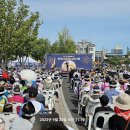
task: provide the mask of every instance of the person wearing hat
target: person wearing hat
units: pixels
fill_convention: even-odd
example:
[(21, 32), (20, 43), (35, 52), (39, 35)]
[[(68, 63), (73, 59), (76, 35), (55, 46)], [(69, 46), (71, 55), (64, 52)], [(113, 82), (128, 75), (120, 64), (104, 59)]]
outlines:
[(17, 87), (14, 87), (12, 91), (13, 95), (14, 96), (9, 97), (8, 100), (9, 102), (16, 103), (24, 103), (24, 99), (21, 95), (20, 87), (19, 86), (15, 86)]
[(99, 87), (101, 91), (102, 83), (99, 78), (100, 77), (95, 77), (94, 81), (92, 82), (94, 82), (92, 86), (92, 87), (96, 86), (100, 86)]
[[(30, 97), (26, 97), (26, 102), (32, 102), (32, 103), (40, 112), (44, 112), (45, 111), (44, 107), (42, 103), (37, 101), (36, 98), (38, 94), (38, 89), (34, 87), (30, 87), (29, 89), (29, 93), (30, 94), (26, 95)], [(22, 115), (22, 109), (21, 107), (19, 114), (20, 118)]]
[[(96, 114), (97, 113), (103, 111), (109, 111), (113, 112), (113, 110), (109, 105), (108, 107), (109, 99), (106, 95), (101, 95), (103, 96), (99, 97), (100, 102), (101, 106), (102, 107), (97, 107), (95, 110), (95, 112), (93, 118), (93, 120)], [(98, 128), (102, 128), (103, 126), (103, 121), (104, 123), (103, 119), (104, 120), (101, 116), (99, 119), (98, 117), (97, 124)]]
[(110, 90), (107, 90), (103, 93), (109, 98), (109, 102), (112, 103), (113, 103), (113, 97), (115, 97), (119, 95), (120, 93), (120, 92), (116, 90), (117, 83), (113, 80), (109, 82)]
[(43, 83), (44, 89), (53, 89), (52, 78), (53, 77), (49, 76), (45, 79), (44, 80), (44, 85)]
[(82, 83), (81, 87), (82, 86), (87, 83), (88, 85), (89, 87), (90, 85), (90, 89), (92, 87), (92, 83), (90, 78), (88, 74), (87, 73), (84, 77), (84, 80), (83, 78), (81, 85)]
[(102, 85), (101, 90), (104, 91), (111, 89), (110, 88), (109, 84), (110, 80), (110, 78), (111, 77), (107, 76), (106, 75), (105, 80)]
[(31, 102), (27, 102), (22, 108), (22, 116), (15, 119), (14, 120), (11, 124), (10, 126), (10, 130), (32, 130), (33, 125), (32, 120), (31, 120), (33, 116), (37, 114), (39, 111), (35, 105)]
[(8, 100), (5, 94), (7, 91), (4, 87), (0, 87), (0, 112), (4, 111), (3, 110), (4, 104), (8, 103)]
[(28, 89), (28, 88), (26, 84), (26, 81), (25, 80), (21, 80), (20, 82), (21, 86), (20, 90), (23, 92), (25, 92), (23, 91)]
[(89, 85), (87, 83), (87, 82), (81, 86), (80, 95), (81, 99), (83, 95), (88, 94), (89, 94), (89, 92), (91, 89)]
[(99, 86), (94, 86), (91, 91), (90, 93), (90, 97), (94, 100), (99, 99), (99, 98), (102, 94), (101, 90), (100, 90)]
[(0, 87), (0, 98), (5, 98), (6, 100), (6, 102), (8, 102), (7, 98), (8, 94), (7, 90), (3, 87)]
[(120, 94), (114, 101), (115, 106), (114, 110), (116, 114), (112, 116), (109, 120), (109, 130), (130, 130), (130, 96), (128, 94), (124, 93)]

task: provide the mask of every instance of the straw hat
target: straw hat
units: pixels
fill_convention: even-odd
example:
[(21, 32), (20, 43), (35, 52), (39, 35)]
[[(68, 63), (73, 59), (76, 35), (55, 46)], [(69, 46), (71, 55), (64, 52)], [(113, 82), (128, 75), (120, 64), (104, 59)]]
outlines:
[(115, 105), (122, 110), (130, 110), (130, 96), (128, 94), (124, 93), (120, 94), (114, 101)]
[(50, 75), (49, 78), (48, 76), (45, 80), (45, 82), (50, 83), (52, 83), (52, 79)]

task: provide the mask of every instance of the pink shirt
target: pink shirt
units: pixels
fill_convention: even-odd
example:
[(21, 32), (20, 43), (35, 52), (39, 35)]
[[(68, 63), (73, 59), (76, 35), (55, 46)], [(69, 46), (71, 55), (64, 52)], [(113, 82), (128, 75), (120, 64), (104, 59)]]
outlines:
[(11, 102), (24, 103), (24, 98), (22, 96), (18, 95), (14, 95), (14, 96), (8, 98), (8, 101)]

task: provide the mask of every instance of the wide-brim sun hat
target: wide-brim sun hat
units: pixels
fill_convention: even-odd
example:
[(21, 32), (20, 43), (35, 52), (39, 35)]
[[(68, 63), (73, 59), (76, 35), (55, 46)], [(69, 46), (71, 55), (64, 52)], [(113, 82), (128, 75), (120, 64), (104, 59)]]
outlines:
[(93, 83), (97, 83), (101, 82), (97, 79), (93, 81), (95, 82)]
[(21, 94), (20, 87), (15, 87), (15, 89), (14, 87), (12, 91), (13, 93), (14, 94), (18, 94), (19, 96), (20, 92)]
[[(22, 111), (23, 111), (23, 115), (27, 117), (31, 117), (37, 114), (40, 110), (41, 109), (41, 106), (39, 105), (39, 102), (36, 102), (36, 101), (29, 101), (29, 102), (27, 102), (26, 104), (24, 104)], [(28, 104), (32, 104), (31, 107), (28, 106), (26, 107), (26, 105), (28, 105)], [(32, 105), (34, 105), (32, 106)], [(27, 108), (28, 107), (28, 108)], [(30, 110), (29, 109), (30, 109)]]
[(119, 95), (113, 102), (116, 106), (122, 110), (130, 110), (130, 96), (128, 94), (124, 93), (123, 93)]
[(52, 79), (50, 75), (49, 78), (48, 76), (45, 80), (46, 83), (52, 83)]
[(87, 92), (91, 91), (90, 90), (90, 86), (87, 86), (86, 88), (85, 86), (83, 90)]
[(94, 86), (93, 89), (94, 92), (100, 92), (101, 91), (99, 87), (100, 86)]
[(110, 80), (109, 85), (111, 88), (116, 88), (117, 86), (117, 82), (115, 81), (111, 81)]

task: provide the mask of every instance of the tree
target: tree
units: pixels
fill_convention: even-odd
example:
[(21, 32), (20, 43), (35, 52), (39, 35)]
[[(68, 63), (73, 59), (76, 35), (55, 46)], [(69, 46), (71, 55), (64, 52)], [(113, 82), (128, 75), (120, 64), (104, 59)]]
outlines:
[(65, 28), (60, 32), (58, 34), (58, 40), (56, 45), (59, 45), (58, 53), (75, 53), (76, 49), (76, 47), (75, 43), (71, 37), (69, 33), (69, 30), (66, 28)]
[(37, 38), (38, 33), (38, 29), (41, 23), (39, 19), (39, 14), (38, 12), (32, 13), (29, 12), (29, 6), (25, 5), (22, 0), (19, 1), (19, 5), (16, 4), (16, 0), (0, 0), (0, 40), (0, 50), (1, 56), (0, 61), (4, 60), (4, 62), (9, 61), (7, 60), (12, 59), (12, 56), (15, 56), (15, 58), (20, 58), (24, 56), (29, 56), (36, 40)]
[(51, 45), (51, 53), (59, 53), (59, 42), (56, 41), (56, 42)]
[(46, 53), (50, 53), (51, 52), (51, 48), (50, 41), (48, 39), (44, 39), (40, 38), (42, 39), (37, 39), (37, 40), (34, 46), (31, 54), (36, 60), (41, 60), (39, 61), (43, 62), (44, 56)]

